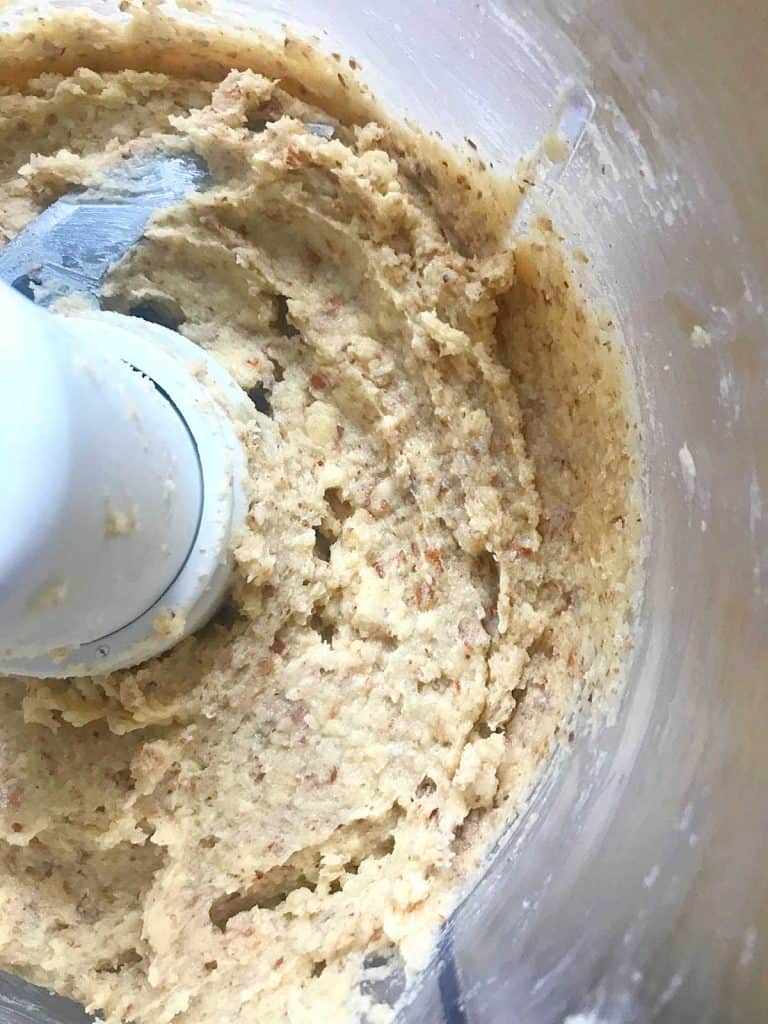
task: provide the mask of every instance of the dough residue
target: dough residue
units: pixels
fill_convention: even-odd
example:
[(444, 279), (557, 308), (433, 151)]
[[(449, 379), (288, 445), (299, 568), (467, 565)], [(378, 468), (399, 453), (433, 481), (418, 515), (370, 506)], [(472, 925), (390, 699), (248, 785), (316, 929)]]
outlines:
[[(5, 680), (0, 687), (0, 960), (7, 969), (78, 999), (113, 1022), (306, 1021), (347, 1019), (355, 986), (373, 956), (420, 967), (461, 886), (518, 807), (582, 696), (603, 692), (624, 655), (639, 523), (633, 488), (637, 467), (624, 370), (610, 322), (592, 313), (551, 222), (541, 218), (524, 236), (509, 235), (517, 187), (500, 184), (481, 166), (391, 122), (354, 84), (350, 68), (321, 60), (295, 40), (249, 52), (206, 37), (200, 75), (140, 56), (168, 30), (155, 20), (130, 50), (131, 70), (96, 47), (89, 63), (86, 39), (100, 38), (92, 24), (71, 19), (37, 31), (56, 50), (68, 38), (80, 67), (34, 74), (29, 40), (14, 51), (19, 81), (0, 88), (0, 239), (10, 239), (48, 203), (130, 153), (192, 148), (208, 160), (215, 185), (154, 217), (143, 241), (108, 275), (102, 304), (121, 312), (152, 308), (220, 360), (251, 397), (248, 525), (238, 544), (232, 598), (207, 628), (155, 661), (105, 677), (65, 681)], [(333, 127), (331, 139), (307, 130), (315, 122)]]

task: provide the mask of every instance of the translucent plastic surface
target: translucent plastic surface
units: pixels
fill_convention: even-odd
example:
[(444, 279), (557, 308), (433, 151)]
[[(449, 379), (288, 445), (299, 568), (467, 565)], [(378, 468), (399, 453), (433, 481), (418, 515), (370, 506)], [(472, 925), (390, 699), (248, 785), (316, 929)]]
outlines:
[[(567, 95), (594, 96), (595, 105), (576, 153), (551, 193), (563, 233), (586, 251), (621, 323), (637, 378), (648, 475), (649, 539), (646, 589), (626, 694), (613, 724), (581, 723), (571, 752), (557, 757), (526, 815), (513, 825), (489, 869), (446, 926), (434, 963), (417, 983), (401, 1020), (423, 1024), (527, 1021), (550, 1024), (584, 1013), (589, 1021), (741, 1022), (768, 1019), (768, 875), (766, 871), (768, 751), (764, 740), (768, 719), (768, 350), (765, 339), (768, 135), (766, 118), (768, 21), (763, 0), (732, 5), (690, 0), (551, 0), (529, 4), (507, 0), (390, 0), (388, 4), (335, 0), (221, 4), (255, 24), (278, 27), (281, 20), (322, 35), (323, 45), (355, 58), (386, 105), (458, 142), (468, 134), (497, 166), (508, 166), (550, 126)], [(15, 983), (9, 981), (0, 1021), (77, 1021), (77, 1014), (41, 997), (38, 1009), (22, 1008)]]

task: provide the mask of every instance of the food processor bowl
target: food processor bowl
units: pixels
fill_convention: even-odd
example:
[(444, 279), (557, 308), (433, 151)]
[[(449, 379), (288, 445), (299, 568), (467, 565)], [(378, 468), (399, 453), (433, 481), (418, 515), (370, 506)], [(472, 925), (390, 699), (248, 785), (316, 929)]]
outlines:
[[(768, 802), (768, 346), (764, 332), (768, 287), (768, 117), (768, 9), (762, 0), (723, 4), (709, 0), (391, 0), (386, 4), (346, 0), (213, 1), (212, 13), (180, 12), (184, 19), (239, 18), (252, 26), (320, 35), (320, 47), (353, 57), (385, 106), (460, 145), (469, 135), (484, 158), (507, 170), (559, 120), (578, 146), (557, 179), (544, 184), (560, 233), (589, 257), (591, 275), (621, 330), (634, 374), (644, 457), (647, 554), (626, 685), (609, 714), (577, 715), (572, 744), (557, 751), (524, 812), (513, 823), (445, 926), (431, 964), (415, 982), (399, 1019), (422, 1024), (691, 1021), (701, 1024), (768, 1020)], [(8, 976), (0, 979), (0, 1024), (77, 1024), (83, 1010)], [(120, 16), (112, 3), (93, 3), (88, 9), (106, 17)]]

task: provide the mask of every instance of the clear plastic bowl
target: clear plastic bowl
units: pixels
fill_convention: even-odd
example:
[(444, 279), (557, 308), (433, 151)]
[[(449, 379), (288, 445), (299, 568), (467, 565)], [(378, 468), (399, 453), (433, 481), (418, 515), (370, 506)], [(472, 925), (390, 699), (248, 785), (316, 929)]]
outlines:
[[(644, 598), (628, 685), (614, 722), (577, 726), (573, 749), (556, 757), (526, 813), (512, 825), (485, 873), (445, 927), (434, 962), (416, 984), (401, 1020), (425, 1023), (525, 1022), (739, 1022), (768, 1020), (768, 801), (768, 356), (764, 304), (768, 299), (768, 117), (768, 17), (764, 0), (728, 4), (691, 0), (540, 0), (530, 4), (508, 0), (286, 0), (255, 3), (213, 3), (217, 17), (236, 15), (254, 25), (279, 28), (281, 22), (321, 35), (321, 45), (356, 58), (385, 105), (458, 142), (467, 134), (497, 167), (509, 166), (550, 127), (563, 94), (594, 97), (595, 108), (575, 156), (559, 181), (571, 199), (552, 194), (562, 231), (589, 254), (597, 279), (612, 298), (636, 374), (648, 477), (649, 550)], [(0, 978), (0, 1024), (82, 1021), (82, 1011), (10, 978)], [(91, 9), (112, 14), (113, 5), (91, 4)]]

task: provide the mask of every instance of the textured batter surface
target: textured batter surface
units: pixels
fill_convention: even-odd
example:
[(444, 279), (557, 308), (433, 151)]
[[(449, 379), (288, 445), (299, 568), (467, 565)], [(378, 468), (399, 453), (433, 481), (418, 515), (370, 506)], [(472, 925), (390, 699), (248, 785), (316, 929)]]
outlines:
[[(154, 313), (215, 354), (252, 396), (250, 508), (231, 603), (203, 633), (137, 670), (75, 682), (5, 680), (0, 687), (0, 963), (126, 1023), (344, 1020), (366, 956), (395, 954), (413, 967), (422, 962), (457, 889), (524, 796), (580, 694), (604, 683), (621, 658), (637, 529), (631, 489), (635, 468), (621, 363), (611, 346), (610, 326), (589, 312), (546, 221), (520, 238), (506, 236), (512, 204), (479, 168), (464, 167), (426, 141), (367, 119), (362, 105), (347, 124), (332, 116), (344, 103), (302, 101), (300, 88), (250, 70), (196, 80), (143, 70), (102, 72), (85, 69), (46, 75), (0, 91), (0, 239), (9, 237), (73, 183), (95, 181), (102, 166), (145, 146), (192, 147), (209, 159), (216, 186), (157, 217), (143, 241), (104, 286), (106, 307)], [(334, 125), (331, 141), (307, 132), (308, 121)]]

